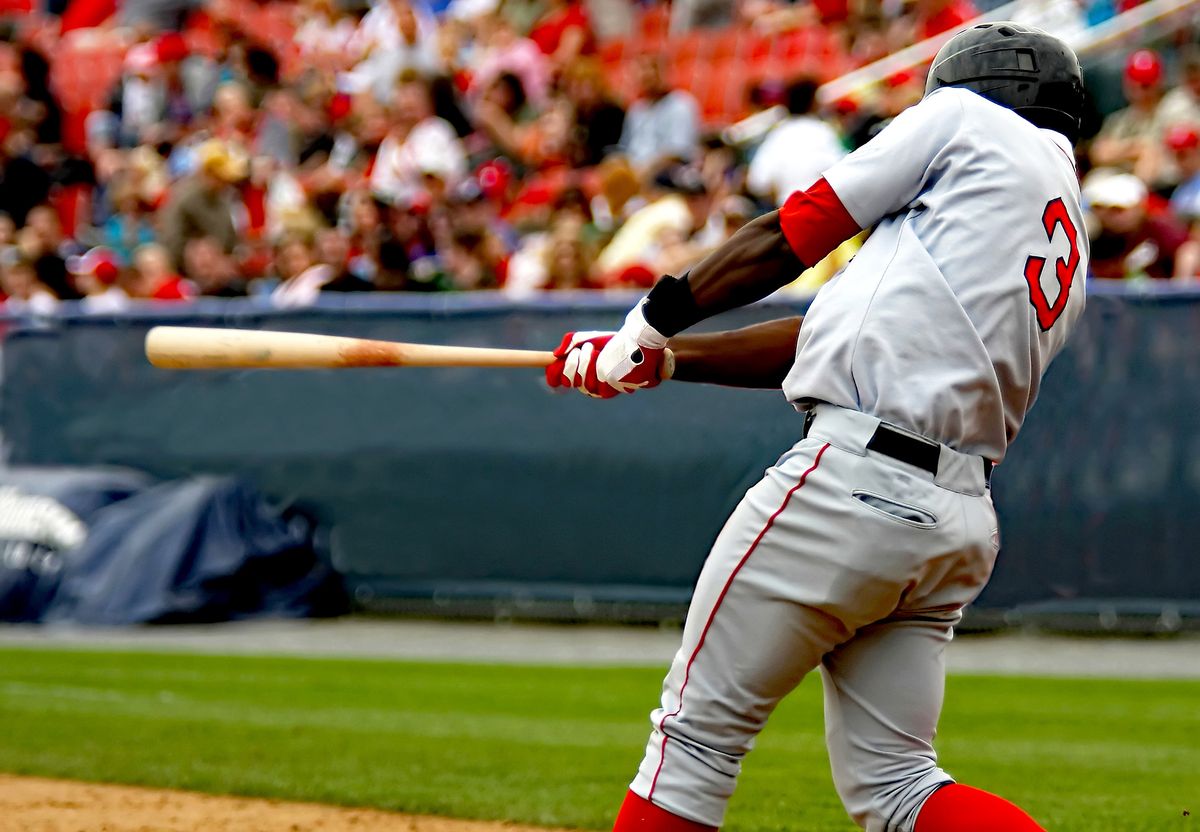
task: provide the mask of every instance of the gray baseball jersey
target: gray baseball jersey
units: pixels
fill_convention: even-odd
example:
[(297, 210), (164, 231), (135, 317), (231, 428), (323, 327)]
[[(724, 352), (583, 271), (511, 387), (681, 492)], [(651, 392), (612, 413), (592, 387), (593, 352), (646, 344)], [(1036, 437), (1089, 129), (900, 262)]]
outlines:
[(1042, 374), (1082, 312), (1088, 249), (1071, 146), (1063, 135), (1036, 127), (1009, 110), (964, 89), (939, 89), (895, 119), (879, 136), (829, 169), (824, 177), (860, 228), (876, 228), (847, 269), (822, 288), (806, 316), (798, 344), (796, 361), (783, 390), (793, 402), (825, 401), (869, 413), (960, 450), (1000, 461), (1035, 399)]
[[(925, 799), (948, 781), (932, 745), (943, 696), (945, 647), (962, 612), (989, 578), (1000, 541), (983, 458), (1001, 460), (1031, 405), (1046, 365), (1061, 348), (1083, 307), (1087, 248), (1070, 145), (1065, 140), (970, 92), (944, 88), (902, 114), (870, 143), (831, 167), (817, 187), (826, 206), (831, 188), (839, 215), (874, 230), (854, 262), (820, 292), (801, 326), (796, 361), (783, 387), (787, 397), (808, 412), (803, 438), (743, 498), (716, 540), (696, 586), (680, 649), (664, 682), (660, 707), (651, 714), (652, 732), (631, 791), (676, 815), (709, 826), (720, 826), (744, 758), (776, 704), (813, 669), (820, 666), (825, 690), (826, 732), (834, 783), (852, 819), (870, 832), (911, 832)], [(875, 441), (883, 431), (896, 443), (922, 446), (925, 462), (906, 460)]]

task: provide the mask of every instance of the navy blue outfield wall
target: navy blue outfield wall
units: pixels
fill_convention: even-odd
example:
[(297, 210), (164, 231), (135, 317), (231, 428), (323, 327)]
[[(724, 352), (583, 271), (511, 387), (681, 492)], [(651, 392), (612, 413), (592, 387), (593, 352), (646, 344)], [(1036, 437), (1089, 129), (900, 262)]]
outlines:
[[(570, 295), (516, 304), (484, 295), (343, 298), (303, 311), (276, 312), (252, 302), (213, 301), (166, 312), (160, 308), (114, 317), (64, 315), (32, 323), (9, 321), (3, 354), (2, 426), (11, 464), (127, 465), (167, 478), (197, 473), (242, 473), (273, 497), (312, 509), (329, 531), (329, 551), (360, 601), (416, 599), (448, 611), (473, 600), (503, 598), (517, 605), (564, 601), (580, 616), (612, 603), (631, 609), (685, 603), (708, 546), (741, 494), (798, 436), (799, 418), (777, 393), (677, 384), (605, 403), (546, 389), (537, 371), (464, 369), (173, 372), (151, 368), (141, 353), (145, 331), (157, 323), (295, 330), (425, 342), (547, 349), (568, 329), (612, 328), (632, 298), (624, 296)], [(1049, 372), (1041, 399), (993, 486), (1002, 521), (1003, 549), (997, 573), (977, 606), (1003, 610), (1049, 603), (1067, 609), (1100, 609), (1118, 602), (1190, 613), (1200, 602), (1200, 292), (1166, 289), (1132, 293), (1104, 287), (1092, 292), (1083, 329)], [(804, 310), (799, 302), (765, 304), (724, 316), (713, 325), (734, 326)]]

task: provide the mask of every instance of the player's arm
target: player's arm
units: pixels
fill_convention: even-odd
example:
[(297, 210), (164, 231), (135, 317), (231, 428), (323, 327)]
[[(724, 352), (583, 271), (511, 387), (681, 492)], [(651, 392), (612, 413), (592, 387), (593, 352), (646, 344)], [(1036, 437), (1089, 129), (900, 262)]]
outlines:
[(762, 299), (796, 279), (805, 269), (816, 264), (839, 245), (862, 230), (823, 177), (808, 190), (792, 194), (783, 207), (751, 221), (681, 278), (665, 276), (650, 291), (640, 308), (646, 324), (658, 333), (670, 337), (709, 317)]
[(657, 385), (659, 362), (669, 339), (696, 323), (721, 312), (762, 299), (788, 283), (851, 236), (910, 203), (920, 192), (928, 177), (947, 167), (962, 119), (965, 91), (938, 90), (897, 117), (877, 137), (834, 165), (809, 190), (793, 193), (781, 209), (752, 221), (682, 277), (665, 277), (631, 310), (620, 329), (595, 345), (587, 355), (568, 345), (561, 346), (580, 367), (578, 387), (592, 395), (606, 397)]
[(798, 317), (765, 322), (730, 331), (675, 336), (667, 342), (673, 356), (674, 366), (671, 376), (672, 380), (714, 384), (735, 387), (779, 390), (794, 360), (799, 330), (803, 319)]

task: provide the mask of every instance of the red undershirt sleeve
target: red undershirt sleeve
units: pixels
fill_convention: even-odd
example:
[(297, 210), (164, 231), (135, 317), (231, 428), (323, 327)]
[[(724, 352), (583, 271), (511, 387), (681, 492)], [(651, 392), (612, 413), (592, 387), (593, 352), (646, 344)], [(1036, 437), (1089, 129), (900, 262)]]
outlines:
[(807, 190), (794, 192), (780, 209), (780, 225), (783, 233), (799, 260), (808, 267), (814, 266), (846, 240), (857, 234), (861, 229), (827, 181), (822, 177)]

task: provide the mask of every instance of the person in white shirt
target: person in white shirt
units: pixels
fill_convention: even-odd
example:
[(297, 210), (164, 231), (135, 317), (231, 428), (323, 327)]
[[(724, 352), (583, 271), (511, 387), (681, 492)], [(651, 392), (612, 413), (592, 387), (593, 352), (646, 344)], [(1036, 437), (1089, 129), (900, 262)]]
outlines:
[(436, 39), (422, 33), (417, 16), (411, 5), (401, 3), (388, 6), (393, 12), (389, 20), (395, 27), (386, 45), (374, 48), (350, 71), (342, 74), (338, 80), (339, 90), (349, 93), (370, 92), (381, 104), (391, 101), (396, 80), (403, 72), (410, 71), (427, 77), (437, 73), (441, 66)]
[(58, 308), (59, 300), (49, 288), (39, 280), (32, 264), (19, 254), (14, 256), (10, 254), (8, 261), (0, 265), (0, 288), (6, 297), (0, 307), (0, 311), (11, 314), (24, 314), (43, 315), (52, 314)]
[(628, 108), (619, 145), (633, 165), (643, 174), (654, 170), (666, 163), (675, 160), (691, 160), (699, 151), (700, 127), (700, 110), (696, 100), (688, 91), (669, 88), (665, 80), (663, 61), (659, 55), (646, 55), (637, 64), (641, 96)]
[(428, 83), (420, 77), (410, 75), (402, 77), (396, 88), (392, 128), (379, 147), (370, 178), (370, 189), (375, 196), (394, 205), (410, 205), (426, 193), (426, 175), (437, 178), (443, 187), (451, 188), (465, 175), (467, 167), (464, 149), (454, 129), (449, 123), (433, 114)]
[(810, 79), (800, 79), (789, 85), (786, 93), (789, 116), (770, 131), (750, 162), (747, 174), (747, 187), (749, 191), (774, 205), (780, 205), (792, 192), (807, 190), (826, 169), (846, 155), (846, 151), (836, 131), (814, 114), (818, 84)]

